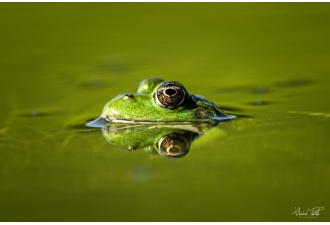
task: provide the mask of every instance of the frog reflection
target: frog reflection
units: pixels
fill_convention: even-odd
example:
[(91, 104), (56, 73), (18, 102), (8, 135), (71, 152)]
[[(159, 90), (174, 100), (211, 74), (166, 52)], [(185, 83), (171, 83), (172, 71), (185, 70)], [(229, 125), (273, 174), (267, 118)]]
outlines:
[(102, 129), (105, 139), (111, 144), (132, 151), (139, 149), (142, 149), (146, 152), (153, 155), (161, 155), (170, 158), (179, 158), (185, 156), (188, 152), (193, 141), (212, 128), (215, 125), (209, 124), (175, 124), (159, 126), (160, 125), (130, 125), (111, 123), (107, 123)]

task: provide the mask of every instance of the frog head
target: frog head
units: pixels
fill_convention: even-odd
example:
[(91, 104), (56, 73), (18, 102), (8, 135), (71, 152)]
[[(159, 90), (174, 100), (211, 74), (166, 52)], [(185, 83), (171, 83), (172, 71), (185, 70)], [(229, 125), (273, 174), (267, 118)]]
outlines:
[(180, 83), (176, 81), (167, 81), (157, 78), (152, 78), (141, 81), (138, 86), (137, 93), (131, 93), (121, 94), (107, 103), (104, 108), (102, 113), (101, 118), (109, 122), (135, 123), (176, 122), (211, 122), (215, 123), (221, 120), (234, 118), (234, 116), (224, 114), (217, 105), (200, 96), (189, 94), (185, 87)]

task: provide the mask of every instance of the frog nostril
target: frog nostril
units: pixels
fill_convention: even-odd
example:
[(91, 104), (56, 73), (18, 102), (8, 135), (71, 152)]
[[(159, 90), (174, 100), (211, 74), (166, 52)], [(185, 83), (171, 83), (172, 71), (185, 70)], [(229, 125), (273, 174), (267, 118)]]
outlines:
[(164, 90), (164, 94), (168, 96), (172, 96), (176, 94), (178, 92), (174, 89), (169, 88), (169, 89)]
[(135, 98), (134, 97), (134, 95), (132, 94), (125, 94), (123, 98), (124, 100), (129, 99)]

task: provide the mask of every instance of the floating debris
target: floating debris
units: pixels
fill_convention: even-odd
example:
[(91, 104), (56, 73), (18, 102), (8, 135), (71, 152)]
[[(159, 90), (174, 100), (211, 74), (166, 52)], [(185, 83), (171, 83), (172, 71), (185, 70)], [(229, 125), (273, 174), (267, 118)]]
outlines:
[(30, 112), (31, 117), (36, 117), (40, 116), (40, 112), (36, 111), (31, 111), (31, 114)]
[(259, 94), (263, 94), (269, 91), (268, 90), (265, 86), (257, 86), (254, 90), (253, 92)]
[(27, 113), (22, 113), (21, 115), (25, 117), (36, 117), (47, 116), (51, 114), (52, 113), (45, 113), (37, 110), (33, 110)]
[(283, 88), (298, 87), (304, 86), (308, 85), (312, 83), (312, 80), (310, 80), (302, 77), (300, 78), (295, 79), (279, 82), (276, 83), (276, 86)]
[(260, 99), (249, 103), (249, 105), (254, 105), (259, 106), (269, 104), (272, 102), (261, 100)]

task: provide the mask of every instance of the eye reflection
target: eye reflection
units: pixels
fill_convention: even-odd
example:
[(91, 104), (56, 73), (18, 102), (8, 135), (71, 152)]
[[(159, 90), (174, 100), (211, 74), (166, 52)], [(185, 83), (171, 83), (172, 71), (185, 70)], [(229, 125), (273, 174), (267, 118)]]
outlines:
[(161, 154), (167, 157), (172, 158), (177, 158), (182, 157), (188, 153), (189, 152), (190, 144), (185, 140), (184, 135), (183, 135), (179, 133), (173, 133), (171, 134), (163, 136), (163, 137), (157, 142), (158, 148)]

